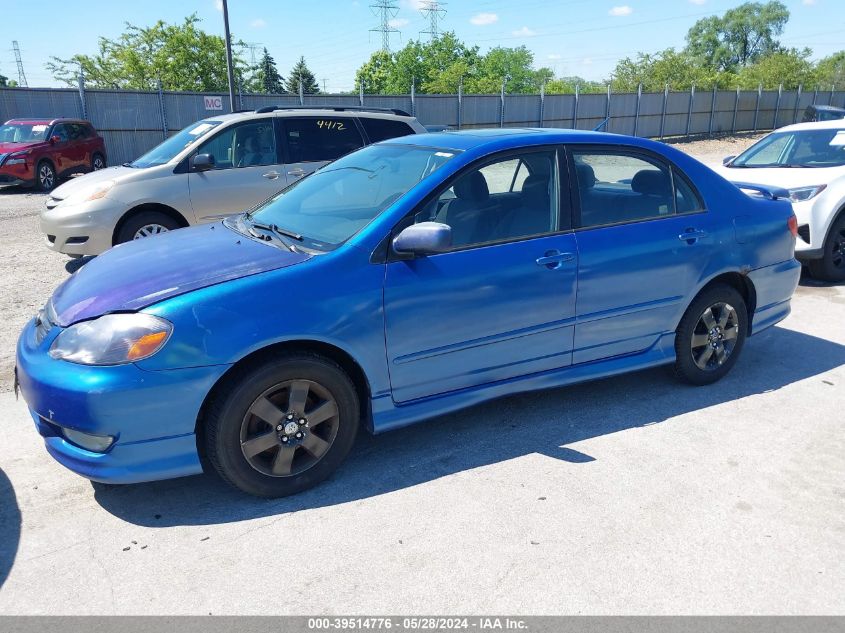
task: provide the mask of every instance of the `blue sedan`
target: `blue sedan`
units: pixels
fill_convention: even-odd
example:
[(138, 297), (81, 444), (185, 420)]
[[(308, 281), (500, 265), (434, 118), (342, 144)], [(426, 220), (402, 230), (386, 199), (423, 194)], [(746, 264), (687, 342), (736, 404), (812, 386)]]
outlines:
[(377, 434), (511, 393), (548, 388), (669, 363), (683, 381), (702, 386), (722, 378), (736, 362), (748, 337), (786, 318), (801, 269), (794, 256), (796, 224), (790, 203), (774, 190), (747, 195), (687, 155), (660, 143), (616, 135), (560, 130), (481, 130), (400, 138), (367, 147), (334, 162), (246, 213), (217, 224), (187, 229), (115, 247), (70, 277), (22, 332), (17, 349), (17, 380), (49, 453), (63, 465), (90, 479), (117, 484), (199, 474), (203, 456), (226, 481), (249, 493), (272, 498), (299, 492), (325, 479), (345, 458), (361, 425)]

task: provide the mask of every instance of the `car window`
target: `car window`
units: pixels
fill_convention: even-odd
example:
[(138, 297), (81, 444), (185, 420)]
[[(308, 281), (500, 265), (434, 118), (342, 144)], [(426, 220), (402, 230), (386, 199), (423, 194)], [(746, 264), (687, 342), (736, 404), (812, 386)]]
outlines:
[(67, 127), (65, 124), (58, 124), (54, 126), (51, 136), (57, 136), (62, 141), (66, 141), (69, 139), (69, 135)]
[(85, 128), (80, 124), (67, 124), (68, 132), (69, 136), (69, 140), (73, 141), (77, 141), (82, 140), (86, 137)]
[(558, 230), (558, 188), (555, 151), (525, 152), (527, 153), (492, 161), (462, 174), (446, 185), (441, 194), (415, 216), (415, 222), (434, 221), (449, 225), (452, 230), (452, 245), (458, 248), (548, 233)]
[(225, 169), (278, 164), (276, 142), (272, 118), (266, 118), (258, 121), (244, 123), (228, 127), (212, 138), (199, 146), (197, 153), (209, 153), (215, 158), (215, 169)]
[(282, 119), (282, 128), (287, 151), (287, 163), (331, 161), (363, 146), (363, 140), (352, 118), (348, 117), (291, 117)]
[(375, 143), (387, 139), (404, 136), (415, 132), (410, 125), (402, 121), (387, 119), (358, 117), (371, 143)]
[(680, 192), (673, 191), (672, 175), (669, 167), (662, 162), (637, 154), (614, 150), (598, 150), (592, 151), (575, 149), (572, 153), (580, 203), (580, 227), (598, 226), (674, 215), (676, 211), (676, 196), (683, 198), (685, 208), (700, 206), (690, 186)]

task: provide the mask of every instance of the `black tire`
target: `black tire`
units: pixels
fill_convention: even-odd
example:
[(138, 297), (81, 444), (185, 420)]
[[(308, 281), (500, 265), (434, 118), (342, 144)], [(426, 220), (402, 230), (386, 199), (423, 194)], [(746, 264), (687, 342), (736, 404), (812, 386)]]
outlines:
[[(694, 385), (704, 385), (714, 383), (726, 375), (736, 362), (742, 350), (748, 331), (748, 313), (744, 299), (736, 289), (724, 284), (716, 284), (703, 290), (688, 307), (676, 331), (675, 348), (676, 355), (675, 374), (681, 379)], [(705, 315), (709, 309), (709, 318)]]
[(36, 170), (36, 174), (35, 185), (37, 190), (42, 191), (50, 191), (55, 187), (57, 179), (55, 169), (51, 163), (47, 160), (43, 160), (38, 163)]
[(91, 166), (91, 171), (96, 171), (102, 169), (106, 167), (106, 161), (104, 156), (100, 153), (96, 153), (92, 155)]
[(808, 260), (808, 266), (811, 276), (820, 280), (835, 282), (845, 281), (845, 214), (841, 214), (833, 223), (823, 245), (823, 255), (821, 259)]
[[(246, 493), (261, 497), (274, 498), (292, 495), (313, 487), (331, 475), (340, 465), (353, 445), (358, 431), (360, 412), (356, 390), (348, 375), (333, 361), (315, 354), (297, 353), (243, 369), (227, 379), (209, 405), (204, 421), (206, 452), (209, 461), (224, 480)], [(334, 404), (335, 415), (313, 425), (308, 421), (301, 427), (305, 438), (297, 441), (286, 427), (295, 426), (310, 416), (316, 419), (318, 410), (330, 403)], [(307, 385), (310, 390), (302, 398), (303, 406), (286, 407), (294, 401), (294, 385)], [(250, 441), (255, 446), (256, 439), (263, 444), (248, 458)], [(310, 440), (320, 442), (321, 455), (316, 455)], [(286, 463), (278, 474), (274, 474), (278, 460)], [(263, 418), (278, 415), (282, 416), (269, 423)], [(297, 411), (292, 421), (286, 409)], [(265, 409), (268, 400), (272, 406), (279, 403), (280, 407)], [(293, 443), (283, 445), (283, 436)], [(254, 414), (255, 409), (261, 411), (261, 416)]]
[(174, 230), (181, 228), (180, 224), (170, 216), (164, 213), (156, 211), (143, 211), (132, 216), (125, 221), (120, 228), (116, 236), (115, 244), (120, 244), (134, 240), (139, 233), (144, 231), (149, 227), (160, 227), (156, 232), (146, 231), (152, 235), (159, 233)]

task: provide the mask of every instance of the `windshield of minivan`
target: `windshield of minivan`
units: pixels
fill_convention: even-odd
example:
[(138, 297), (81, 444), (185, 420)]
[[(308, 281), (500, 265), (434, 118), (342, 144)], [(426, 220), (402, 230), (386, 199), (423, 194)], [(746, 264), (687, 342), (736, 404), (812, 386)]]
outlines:
[(845, 130), (833, 129), (813, 129), (771, 133), (733, 160), (727, 167), (752, 168), (777, 167), (832, 167), (845, 165)]
[(222, 122), (219, 121), (199, 121), (183, 129), (173, 136), (167, 139), (128, 165), (135, 168), (146, 168), (161, 165), (170, 161), (184, 149), (205, 136)]
[(41, 123), (9, 123), (0, 127), (0, 142), (9, 143), (26, 143), (46, 140), (49, 127), (49, 125)]
[(406, 145), (370, 145), (328, 165), (268, 200), (251, 213), (249, 219), (267, 225), (274, 225), (287, 232), (298, 234), (317, 248), (332, 248), (345, 241), (374, 219), (382, 211), (455, 155), (456, 151)]

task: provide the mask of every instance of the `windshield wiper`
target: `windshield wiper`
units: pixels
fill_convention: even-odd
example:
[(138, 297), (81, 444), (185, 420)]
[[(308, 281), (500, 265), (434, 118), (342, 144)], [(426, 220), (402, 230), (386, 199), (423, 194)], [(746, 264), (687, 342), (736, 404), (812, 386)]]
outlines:
[(124, 167), (135, 168), (134, 164), (133, 164), (129, 162), (126, 162), (121, 165)]
[(268, 224), (262, 223), (253, 219), (250, 219), (252, 227), (262, 230), (266, 230), (276, 234), (291, 238), (297, 241), (304, 241), (303, 236), (292, 231), (282, 228), (275, 224)]

